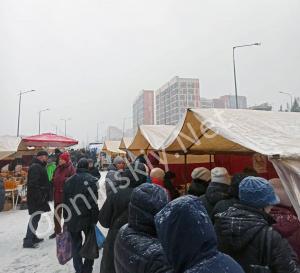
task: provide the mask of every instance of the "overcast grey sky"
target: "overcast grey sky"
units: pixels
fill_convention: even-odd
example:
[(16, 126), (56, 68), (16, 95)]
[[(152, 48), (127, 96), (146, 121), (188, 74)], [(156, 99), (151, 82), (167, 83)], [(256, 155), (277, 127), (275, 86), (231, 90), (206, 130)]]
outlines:
[(21, 133), (27, 135), (38, 133), (38, 111), (48, 106), (52, 111), (43, 114), (42, 131), (53, 131), (57, 123), (62, 134), (63, 126), (62, 118), (72, 118), (69, 124), (69, 134), (81, 140), (95, 141), (97, 121), (104, 122), (102, 129), (109, 124), (122, 127), (123, 117), (131, 116), (132, 101), (141, 89), (157, 89), (175, 75), (186, 77), (198, 77), (200, 81), (200, 90), (201, 96), (210, 98), (234, 92), (232, 65), (232, 46), (245, 43), (262, 42), (262, 47), (246, 48), (239, 50), (237, 58), (238, 80), (240, 94), (247, 95), (250, 105), (268, 101), (278, 108), (281, 103), (286, 104), (289, 98), (278, 93), (279, 90), (292, 92), (300, 97), (300, 0), (189, 0), (183, 1), (173, 0), (0, 0), (0, 107), (1, 119), (0, 134), (16, 134), (18, 98), (16, 93), (20, 90), (36, 89), (40, 92), (24, 96), (22, 114)]

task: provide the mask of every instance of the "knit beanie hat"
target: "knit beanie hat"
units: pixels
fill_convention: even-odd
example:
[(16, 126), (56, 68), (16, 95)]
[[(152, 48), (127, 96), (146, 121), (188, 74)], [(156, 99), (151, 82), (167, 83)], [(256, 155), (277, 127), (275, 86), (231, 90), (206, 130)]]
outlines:
[(280, 204), (286, 207), (292, 207), (292, 204), (284, 188), (280, 179), (276, 178), (269, 180), (270, 184), (272, 185), (275, 192), (279, 198), (280, 200)]
[(67, 152), (62, 153), (59, 157), (59, 159), (66, 161), (67, 164), (70, 160), (70, 154)]
[(261, 209), (271, 205), (276, 205), (280, 203), (280, 199), (276, 194), (271, 184), (264, 178), (258, 177), (249, 176), (249, 177), (244, 178), (239, 187), (239, 198), (241, 203), (252, 207)]
[(199, 179), (207, 182), (211, 180), (211, 173), (207, 168), (203, 167), (199, 167), (197, 168), (196, 168), (192, 171), (191, 175), (192, 179)]
[(229, 185), (231, 184), (228, 173), (226, 169), (226, 168), (221, 167), (217, 167), (211, 170), (211, 181), (213, 182), (225, 184)]

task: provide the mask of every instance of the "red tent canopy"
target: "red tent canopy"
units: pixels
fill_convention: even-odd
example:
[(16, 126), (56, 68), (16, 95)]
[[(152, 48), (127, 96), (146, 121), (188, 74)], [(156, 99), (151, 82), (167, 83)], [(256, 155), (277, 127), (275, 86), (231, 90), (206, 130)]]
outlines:
[(22, 142), (28, 146), (41, 147), (59, 147), (57, 148), (63, 147), (67, 147), (72, 146), (78, 144), (78, 141), (64, 136), (60, 136), (55, 134), (49, 133), (43, 133), (45, 134), (31, 136), (22, 138)]

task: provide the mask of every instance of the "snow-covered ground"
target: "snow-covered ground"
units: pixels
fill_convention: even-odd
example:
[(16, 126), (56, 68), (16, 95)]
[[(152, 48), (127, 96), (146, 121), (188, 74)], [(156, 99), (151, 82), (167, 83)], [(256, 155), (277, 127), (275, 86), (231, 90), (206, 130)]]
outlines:
[[(56, 240), (48, 240), (48, 236), (53, 232), (53, 211), (42, 215), (38, 230), (38, 236), (46, 240), (36, 249), (23, 249), (22, 245), (29, 218), (28, 211), (15, 210), (17, 211), (1, 212), (0, 215), (0, 273), (63, 273), (74, 272), (72, 261), (63, 266), (59, 265), (56, 256)], [(106, 197), (105, 195), (104, 178), (106, 173), (102, 172), (101, 175), (99, 194), (99, 207), (100, 209)], [(100, 254), (100, 258), (94, 262), (94, 272), (100, 272), (101, 252)], [(105, 233), (107, 232), (103, 229), (102, 229)]]

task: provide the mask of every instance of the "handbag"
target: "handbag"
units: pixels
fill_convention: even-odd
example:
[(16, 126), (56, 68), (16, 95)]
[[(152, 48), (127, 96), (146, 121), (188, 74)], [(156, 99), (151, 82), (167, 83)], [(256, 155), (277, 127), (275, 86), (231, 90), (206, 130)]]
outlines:
[(102, 249), (104, 245), (105, 239), (105, 237), (101, 231), (97, 226), (95, 226), (95, 230), (97, 243), (99, 249)]
[(260, 258), (260, 265), (250, 265), (250, 269), (249, 273), (272, 273), (271, 268), (270, 270), (271, 254), (272, 248), (271, 250), (272, 238), (272, 229), (273, 228), (269, 227), (268, 228), (264, 228), (262, 232), (263, 232), (262, 241), (261, 239), (260, 253), (261, 257)]
[(92, 260), (97, 259), (99, 256), (99, 251), (96, 235), (95, 228), (93, 225), (93, 227), (89, 229), (86, 235), (85, 241), (79, 253), (82, 258), (84, 258)]
[(72, 243), (71, 236), (70, 232), (67, 231), (67, 228), (64, 228), (63, 232), (59, 234), (56, 235), (56, 240), (57, 254), (57, 258), (60, 264), (63, 265), (67, 263), (68, 261), (72, 259)]

